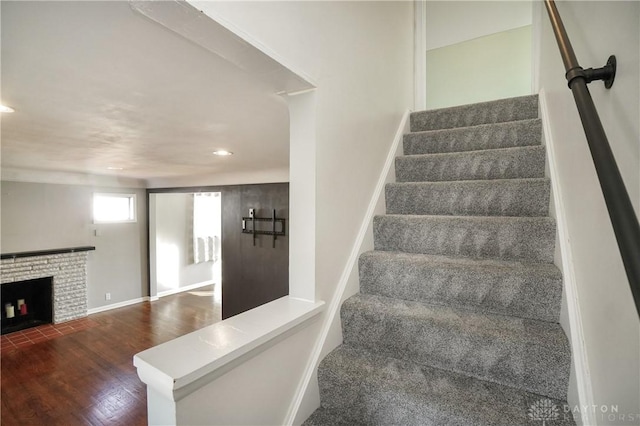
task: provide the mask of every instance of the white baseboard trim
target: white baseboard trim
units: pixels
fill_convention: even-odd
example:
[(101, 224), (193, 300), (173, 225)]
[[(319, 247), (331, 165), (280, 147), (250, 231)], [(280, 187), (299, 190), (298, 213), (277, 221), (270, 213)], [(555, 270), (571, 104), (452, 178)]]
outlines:
[[(580, 407), (595, 407), (587, 353), (584, 341), (584, 333), (580, 306), (578, 300), (578, 294), (574, 264), (571, 248), (571, 241), (568, 233), (567, 220), (564, 206), (562, 189), (559, 183), (559, 175), (554, 142), (550, 126), (550, 120), (545, 90), (541, 90), (539, 94), (539, 102), (542, 121), (551, 182), (556, 214), (557, 229), (561, 252), (563, 278), (566, 295), (567, 309), (570, 325), (570, 338)], [(597, 426), (596, 417), (590, 410), (581, 410), (582, 424), (592, 426)]]
[(161, 292), (158, 292), (157, 297), (159, 298), (179, 293), (189, 291), (206, 286), (210, 285), (215, 284), (215, 280), (206, 281), (185, 286), (174, 289)]
[(402, 117), (378, 180), (349, 257), (339, 280), (337, 287), (325, 316), (320, 335), (314, 347), (300, 383), (284, 421), (284, 425), (293, 425), (307, 389), (320, 361), (321, 354), (332, 324), (338, 313), (341, 305), (341, 301), (351, 274), (357, 263), (368, 228), (373, 220), (377, 204), (384, 193), (386, 183), (395, 180), (395, 176), (389, 177), (395, 171), (394, 162), (404, 134), (408, 131), (409, 118), (411, 111), (407, 109)]
[(95, 308), (88, 309), (87, 313), (90, 315), (98, 313), (127, 306), (144, 302), (149, 301), (150, 298), (147, 296), (143, 297), (115, 303)]

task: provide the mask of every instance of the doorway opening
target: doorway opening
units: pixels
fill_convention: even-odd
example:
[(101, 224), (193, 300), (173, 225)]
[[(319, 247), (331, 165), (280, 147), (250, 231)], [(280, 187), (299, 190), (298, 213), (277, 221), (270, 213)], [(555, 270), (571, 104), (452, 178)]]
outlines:
[(149, 246), (151, 287), (156, 289), (155, 294), (159, 297), (188, 291), (195, 295), (213, 297), (216, 306), (221, 306), (222, 260), (222, 225), (221, 202), (222, 197), (220, 192), (192, 192), (188, 193), (149, 193), (150, 203), (155, 207), (149, 211)]

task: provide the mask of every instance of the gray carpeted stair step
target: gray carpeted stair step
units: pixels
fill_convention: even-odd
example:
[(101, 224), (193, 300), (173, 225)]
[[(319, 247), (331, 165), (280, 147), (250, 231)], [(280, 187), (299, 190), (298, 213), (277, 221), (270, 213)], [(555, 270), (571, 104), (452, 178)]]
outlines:
[(367, 423), (355, 420), (349, 417), (348, 411), (327, 409), (320, 406), (303, 424), (303, 426), (366, 426)]
[(483, 124), (506, 122), (538, 118), (538, 95), (520, 97), (486, 102), (412, 113), (410, 117), (410, 126), (411, 132), (473, 126)]
[(530, 146), (465, 152), (413, 155), (397, 157), (395, 162), (396, 180), (400, 182), (447, 181), (493, 179), (534, 178), (543, 178), (545, 173), (545, 148), (541, 146)]
[(560, 324), (499, 315), (482, 314), (460, 309), (359, 293), (344, 301), (341, 310), (344, 343), (374, 351), (379, 354), (412, 361), (418, 364), (439, 368), (502, 384), (553, 398), (561, 399), (566, 396), (571, 359), (569, 345)]
[(548, 179), (540, 179), (516, 179), (480, 181), (430, 182), (390, 183), (385, 187), (386, 211), (390, 214), (441, 215), (519, 216), (547, 216), (550, 193), (550, 185)]
[(492, 258), (504, 260), (518, 260), (536, 262), (552, 262), (554, 255), (555, 233), (555, 221), (548, 217), (501, 217), (445, 216), (393, 215), (383, 215), (374, 217), (374, 250), (432, 254), (457, 257), (480, 258)]
[(532, 119), (494, 124), (481, 125), (469, 127), (418, 132), (406, 134), (403, 139), (403, 155), (410, 155), (436, 153), (472, 151), (478, 150), (540, 145), (541, 141), (541, 119)]
[(322, 405), (318, 414), (314, 414), (305, 425), (330, 426), (332, 418), (351, 419), (352, 424), (383, 425), (420, 425), (457, 426), (462, 425), (503, 426), (526, 425), (542, 419), (530, 415), (530, 408), (536, 405), (546, 405), (552, 413), (546, 419), (555, 418), (547, 425), (562, 426), (575, 425), (569, 413), (565, 414), (564, 401), (546, 398), (535, 394), (443, 370), (418, 365), (410, 362), (373, 354), (358, 348), (343, 345), (327, 356), (319, 366), (318, 375)]
[(362, 254), (359, 259), (360, 292), (364, 293), (427, 303), (460, 307), (481, 312), (518, 316), (526, 318), (555, 322), (559, 321), (562, 293), (562, 275), (555, 265), (548, 263), (528, 263), (491, 260), (479, 260), (397, 252), (371, 251)]

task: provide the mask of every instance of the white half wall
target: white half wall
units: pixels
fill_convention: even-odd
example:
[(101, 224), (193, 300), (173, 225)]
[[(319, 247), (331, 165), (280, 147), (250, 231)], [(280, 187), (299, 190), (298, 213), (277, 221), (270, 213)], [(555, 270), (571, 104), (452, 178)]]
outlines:
[[(593, 392), (593, 402), (597, 408), (592, 414), (590, 423), (600, 425), (621, 425), (636, 424), (640, 418), (640, 324), (586, 140), (571, 92), (567, 87), (560, 55), (545, 11), (540, 20), (540, 88), (545, 91), (549, 115), (549, 126), (553, 139), (558, 182), (563, 194), (563, 202), (577, 291), (576, 298), (581, 313), (586, 353), (580, 357), (587, 360)], [(568, 2), (562, 1), (557, 5), (580, 64), (585, 68), (603, 66), (610, 54), (617, 54), (618, 72), (613, 88), (607, 91), (601, 81), (588, 85), (636, 212), (640, 211), (640, 31), (640, 2)], [(618, 408), (616, 413), (602, 413), (603, 406), (610, 411), (612, 406)]]

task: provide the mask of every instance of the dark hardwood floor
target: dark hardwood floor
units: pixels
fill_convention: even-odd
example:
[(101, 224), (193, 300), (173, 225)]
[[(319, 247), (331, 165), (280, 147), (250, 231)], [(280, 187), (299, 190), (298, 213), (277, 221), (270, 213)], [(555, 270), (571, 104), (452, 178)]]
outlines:
[(100, 325), (26, 347), (1, 352), (1, 422), (3, 426), (20, 425), (146, 425), (146, 387), (138, 378), (132, 359), (136, 353), (153, 346), (219, 321), (221, 317), (220, 295), (210, 285), (194, 292), (172, 295), (151, 303), (147, 302), (92, 315), (91, 319)]

